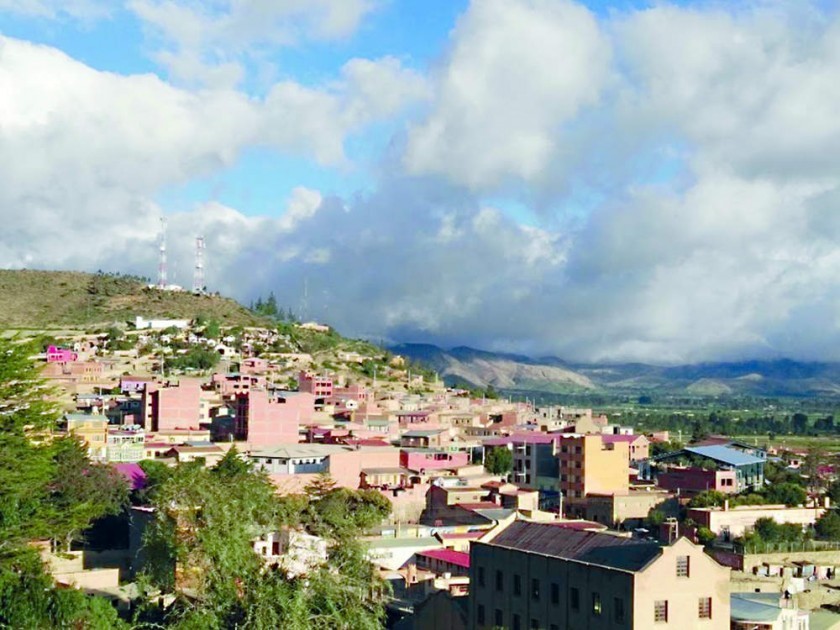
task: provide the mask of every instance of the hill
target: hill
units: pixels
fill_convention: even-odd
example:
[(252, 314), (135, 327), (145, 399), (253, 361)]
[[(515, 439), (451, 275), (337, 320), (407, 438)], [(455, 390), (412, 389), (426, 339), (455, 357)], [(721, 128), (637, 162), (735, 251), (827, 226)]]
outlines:
[(144, 280), (136, 277), (101, 273), (94, 274), (62, 271), (0, 270), (0, 328), (26, 328), (53, 329), (65, 326), (87, 326), (131, 320), (138, 315), (148, 318), (168, 318), (193, 319), (199, 316), (217, 320), (224, 325), (256, 325), (260, 320), (247, 309), (232, 299), (211, 295), (197, 295), (187, 292), (163, 291), (148, 288)]
[(837, 397), (840, 393), (840, 363), (799, 362), (788, 360), (729, 362), (673, 366), (659, 366), (636, 363), (599, 365), (570, 363), (554, 357), (533, 358), (458, 347), (447, 350), (428, 344), (405, 344), (391, 346), (392, 351), (423, 363), (441, 374), (445, 381), (452, 384), (485, 387), (491, 385), (497, 389), (549, 394), (568, 393), (608, 393), (626, 395), (649, 393), (710, 397), (738, 395), (764, 397), (787, 396), (816, 397)]

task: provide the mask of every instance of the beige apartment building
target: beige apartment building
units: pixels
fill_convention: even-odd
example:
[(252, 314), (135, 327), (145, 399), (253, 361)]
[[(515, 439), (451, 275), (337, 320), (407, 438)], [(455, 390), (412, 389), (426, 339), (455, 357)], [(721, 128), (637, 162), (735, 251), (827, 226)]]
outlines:
[(564, 505), (574, 514), (576, 505), (580, 505), (588, 494), (613, 495), (626, 495), (629, 490), (629, 455), (628, 444), (624, 442), (605, 444), (600, 434), (563, 437), (557, 450), (559, 466), (559, 489), (563, 496)]
[(668, 546), (601, 533), (569, 529), (553, 524), (542, 524), (516, 521), (490, 542), (474, 542), (471, 549), (470, 628), (480, 630), (486, 628), (565, 630), (635, 629), (724, 630), (730, 625), (729, 569), (718, 564), (698, 546), (683, 538)]

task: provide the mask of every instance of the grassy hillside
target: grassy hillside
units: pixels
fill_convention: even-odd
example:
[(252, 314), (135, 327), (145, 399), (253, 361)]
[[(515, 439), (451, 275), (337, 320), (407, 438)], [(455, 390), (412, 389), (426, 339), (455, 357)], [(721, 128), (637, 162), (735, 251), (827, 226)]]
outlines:
[(0, 328), (58, 328), (64, 326), (83, 326), (131, 320), (138, 315), (148, 318), (192, 318), (203, 316), (227, 325), (254, 325), (259, 320), (248, 310), (233, 300), (216, 296), (193, 295), (187, 292), (173, 292), (148, 289), (144, 280), (133, 277), (60, 271), (0, 270)]

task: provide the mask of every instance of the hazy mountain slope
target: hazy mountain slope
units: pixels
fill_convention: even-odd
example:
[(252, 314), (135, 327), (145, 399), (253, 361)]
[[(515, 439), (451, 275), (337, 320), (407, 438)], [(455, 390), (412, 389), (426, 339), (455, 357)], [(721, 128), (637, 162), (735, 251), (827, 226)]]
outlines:
[(767, 396), (840, 396), (840, 363), (804, 363), (788, 360), (711, 363), (663, 367), (636, 363), (603, 365), (573, 364), (554, 357), (531, 358), (514, 355), (499, 354), (461, 347), (447, 351), (429, 344), (402, 344), (394, 347), (394, 351), (426, 364), (446, 378), (482, 387), (490, 384), (498, 388), (539, 392), (596, 391), (622, 393), (651, 392), (708, 396), (744, 395)]

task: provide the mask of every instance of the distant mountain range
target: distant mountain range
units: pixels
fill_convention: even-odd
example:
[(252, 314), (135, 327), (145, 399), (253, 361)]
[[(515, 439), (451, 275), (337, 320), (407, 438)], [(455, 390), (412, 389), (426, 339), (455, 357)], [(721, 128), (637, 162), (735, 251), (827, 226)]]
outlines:
[(518, 355), (488, 352), (467, 347), (458, 347), (447, 350), (433, 345), (404, 343), (389, 347), (391, 351), (417, 361), (438, 372), (448, 384), (486, 388), (489, 384), (500, 390), (512, 390), (559, 394), (592, 393), (639, 394), (647, 393), (700, 396), (717, 396), (740, 395), (765, 397), (784, 396), (832, 397), (840, 396), (840, 363), (797, 362), (792, 360), (750, 361), (719, 363), (705, 363), (665, 367), (636, 363), (598, 365), (567, 362), (555, 357), (534, 358)]

